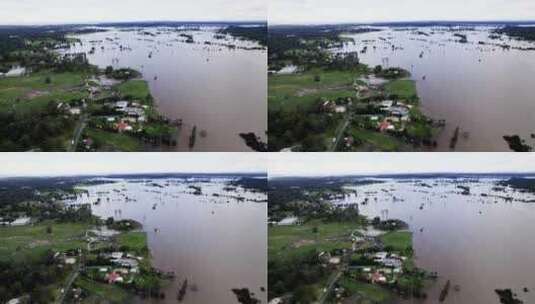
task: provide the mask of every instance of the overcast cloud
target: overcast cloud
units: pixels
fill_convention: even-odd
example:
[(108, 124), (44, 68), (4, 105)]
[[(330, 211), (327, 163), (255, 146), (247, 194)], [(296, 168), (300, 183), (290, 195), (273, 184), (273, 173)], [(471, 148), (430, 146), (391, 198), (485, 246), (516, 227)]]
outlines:
[(0, 153), (0, 176), (52, 176), (106, 174), (142, 173), (266, 173), (267, 163), (267, 155), (262, 153), (204, 153), (198, 152), (196, 153)]
[(289, 176), (317, 176), (383, 174), (437, 173), (535, 173), (535, 154), (529, 153), (298, 153), (279, 153), (270, 155), (268, 171), (270, 177)]
[(269, 24), (300, 24), (362, 22), (444, 20), (480, 21), (497, 20), (535, 20), (535, 0), (529, 0), (392, 0), (269, 0)]
[(171, 21), (265, 21), (267, 17), (267, 0), (261, 0), (140, 0), (0, 0), (0, 24), (52, 24), (98, 22), (137, 21), (156, 21), (160, 20)]

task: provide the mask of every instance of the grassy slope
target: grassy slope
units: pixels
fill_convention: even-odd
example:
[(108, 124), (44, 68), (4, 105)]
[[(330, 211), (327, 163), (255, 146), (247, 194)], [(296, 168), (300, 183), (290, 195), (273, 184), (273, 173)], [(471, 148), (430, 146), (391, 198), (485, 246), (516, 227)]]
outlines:
[(129, 96), (134, 99), (137, 99), (144, 102), (146, 101), (147, 97), (150, 93), (150, 90), (147, 82), (143, 80), (130, 80), (116, 86), (116, 88), (121, 95), (125, 96)]
[(87, 304), (108, 303), (128, 303), (133, 297), (125, 290), (117, 286), (113, 285), (105, 284), (97, 282), (81, 277), (76, 280), (76, 285), (86, 290), (90, 291), (91, 295), (90, 297), (84, 299), (83, 303)]
[(382, 303), (388, 301), (392, 299), (392, 295), (390, 291), (378, 285), (370, 284), (351, 279), (347, 277), (343, 277), (340, 281), (341, 285), (353, 294), (358, 294), (366, 298), (357, 303)]
[[(5, 260), (12, 259), (22, 261), (27, 258), (31, 259), (37, 257), (45, 252), (49, 249), (56, 250), (65, 250), (85, 246), (83, 239), (85, 232), (89, 227), (89, 224), (76, 223), (39, 223), (41, 224), (16, 227), (4, 227), (0, 228), (0, 259)], [(47, 235), (46, 229), (49, 224), (52, 226), (52, 233)]]
[[(288, 109), (298, 106), (308, 107), (314, 104), (314, 102), (320, 98), (334, 99), (340, 97), (354, 97), (355, 93), (351, 86), (355, 78), (359, 78), (364, 72), (360, 70), (350, 71), (327, 71), (317, 69), (297, 74), (281, 75), (270, 75), (268, 81), (268, 104), (270, 109), (277, 109), (281, 107)], [(314, 80), (315, 75), (320, 75), (320, 82)]]
[(128, 246), (131, 250), (136, 252), (136, 254), (146, 256), (147, 254), (146, 250), (147, 246), (147, 236), (145, 232), (131, 231), (133, 232), (128, 232), (120, 234), (117, 238), (118, 246)]
[(141, 150), (141, 144), (139, 140), (128, 135), (124, 134), (109, 132), (101, 130), (96, 129), (88, 128), (85, 133), (97, 143), (101, 146), (100, 150), (105, 151), (119, 151), (130, 152), (137, 151)]
[[(38, 110), (46, 105), (50, 101), (69, 101), (87, 97), (88, 93), (82, 90), (82, 86), (84, 83), (85, 75), (82, 73), (63, 73), (39, 72), (29, 76), (0, 78), (0, 110), (16, 109), (14, 110), (27, 113), (34, 110)], [(51, 83), (47, 84), (45, 80), (47, 76), (50, 77)], [(32, 92), (37, 94), (29, 96)]]
[(385, 92), (388, 94), (396, 95), (402, 99), (410, 101), (411, 103), (416, 104), (418, 101), (416, 86), (415, 82), (413, 80), (405, 79), (397, 79), (399, 80), (394, 80), (390, 82), (385, 85)]
[(395, 231), (393, 232), (389, 232), (385, 234), (380, 237), (383, 242), (385, 246), (389, 246), (393, 248), (394, 251), (403, 251), (407, 248), (412, 246), (412, 233), (408, 231)]
[[(330, 223), (323, 223), (319, 221), (311, 221), (302, 225), (288, 226), (277, 226), (269, 228), (268, 243), (268, 253), (270, 259), (279, 258), (285, 258), (294, 255), (298, 255), (313, 249), (320, 251), (329, 250), (336, 248), (351, 248), (351, 243), (348, 237), (351, 231), (360, 227), (360, 223), (340, 223), (336, 222)], [(318, 227), (318, 232), (316, 235), (313, 231), (313, 227)]]

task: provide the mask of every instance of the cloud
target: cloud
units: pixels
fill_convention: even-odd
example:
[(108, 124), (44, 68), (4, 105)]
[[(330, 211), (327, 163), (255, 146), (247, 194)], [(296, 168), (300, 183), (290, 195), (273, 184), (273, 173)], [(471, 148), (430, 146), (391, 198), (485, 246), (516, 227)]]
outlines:
[(387, 174), (434, 173), (511, 173), (515, 172), (522, 173), (535, 173), (535, 168), (527, 165), (535, 162), (535, 154), (503, 153), (272, 153), (269, 158), (268, 173), (270, 177), (285, 176), (319, 176), (342, 175)]
[(535, 1), (527, 0), (450, 0), (446, 1), (426, 0), (333, 0), (329, 1), (317, 0), (270, 0), (269, 17), (269, 22), (273, 24), (331, 23), (354, 22), (401, 21), (440, 20), (468, 20), (472, 21), (487, 20), (527, 20), (535, 18), (532, 13), (535, 6)]
[(26, 0), (1, 0), (0, 5), (0, 24), (51, 24), (97, 22), (164, 20), (169, 21), (230, 21), (253, 20), (262, 21), (267, 19), (267, 1), (263, 0), (197, 0), (193, 1), (159, 0), (148, 1), (143, 0)]

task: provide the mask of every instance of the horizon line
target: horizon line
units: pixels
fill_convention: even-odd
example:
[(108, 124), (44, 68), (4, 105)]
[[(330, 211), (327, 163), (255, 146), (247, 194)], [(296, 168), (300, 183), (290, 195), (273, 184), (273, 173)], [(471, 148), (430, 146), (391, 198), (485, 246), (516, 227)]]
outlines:
[(348, 173), (321, 175), (268, 175), (268, 179), (289, 178), (325, 178), (358, 177), (373, 177), (402, 176), (435, 175), (488, 175), (486, 176), (495, 175), (531, 175), (535, 176), (535, 171), (525, 172), (510, 172), (504, 171), (502, 172), (428, 172), (392, 173), (358, 173), (354, 174)]
[(268, 23), (268, 20), (251, 20), (241, 19), (239, 20), (133, 20), (103, 21), (91, 21), (69, 22), (50, 23), (48, 22), (21, 23), (0, 24), (0, 27), (24, 27), (47, 26), (86, 26), (95, 25), (118, 24), (141, 23), (169, 23), (173, 22), (178, 23), (192, 24), (196, 23), (201, 24), (209, 24), (238, 23), (246, 23), (253, 24)]
[(455, 23), (460, 24), (464, 23), (495, 24), (511, 23), (524, 24), (535, 24), (535, 19), (525, 19), (511, 20), (507, 19), (483, 20), (441, 19), (431, 19), (427, 20), (424, 19), (420, 20), (404, 20), (376, 21), (348, 21), (332, 22), (328, 21), (322, 22), (286, 23), (269, 22), (268, 19), (268, 25), (273, 26), (291, 26), (306, 25), (310, 26), (333, 25), (373, 25), (396, 24), (424, 23)]
[(149, 175), (266, 175), (267, 177), (267, 172), (241, 172), (233, 171), (235, 172), (228, 171), (230, 172), (134, 172), (112, 173), (70, 173), (54, 175), (0, 175), (0, 180), (4, 179), (17, 178), (56, 178), (79, 177), (109, 177), (130, 175), (134, 176)]

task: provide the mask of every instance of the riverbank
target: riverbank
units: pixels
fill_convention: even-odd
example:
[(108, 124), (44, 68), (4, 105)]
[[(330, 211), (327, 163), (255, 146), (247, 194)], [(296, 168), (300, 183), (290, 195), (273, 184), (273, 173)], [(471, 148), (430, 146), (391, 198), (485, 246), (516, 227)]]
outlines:
[(287, 225), (272, 224), (268, 231), (270, 300), (278, 299), (284, 303), (291, 298), (293, 301), (327, 303), (346, 300), (371, 301), (375, 303), (390, 303), (400, 297), (408, 298), (425, 296), (423, 290), (425, 281), (429, 278), (428, 274), (414, 266), (412, 247), (412, 234), (406, 230), (393, 229), (386, 231), (380, 231), (370, 225), (380, 226), (375, 219), (369, 222), (366, 218), (360, 216), (358, 220), (343, 222), (334, 222), (323, 219), (311, 219), (304, 222)]
[(383, 69), (379, 66), (372, 69), (362, 64), (357, 67), (344, 70), (317, 68), (291, 74), (273, 74), (269, 76), (268, 102), (269, 106), (269, 143), (271, 151), (289, 150), (300, 151), (417, 151), (433, 145), (433, 138), (438, 132), (438, 123), (434, 122), (422, 113), (414, 81), (407, 78), (410, 73), (401, 69)]

